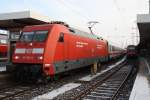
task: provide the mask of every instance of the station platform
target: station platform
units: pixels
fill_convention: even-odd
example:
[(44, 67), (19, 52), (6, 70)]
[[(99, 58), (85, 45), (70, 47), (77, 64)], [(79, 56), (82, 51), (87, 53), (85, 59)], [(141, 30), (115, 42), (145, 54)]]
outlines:
[(134, 84), (129, 100), (150, 100), (150, 58), (140, 58), (140, 61), (139, 70), (135, 80)]
[(6, 65), (9, 63), (5, 62), (0, 62), (0, 72), (2, 72), (6, 71)]

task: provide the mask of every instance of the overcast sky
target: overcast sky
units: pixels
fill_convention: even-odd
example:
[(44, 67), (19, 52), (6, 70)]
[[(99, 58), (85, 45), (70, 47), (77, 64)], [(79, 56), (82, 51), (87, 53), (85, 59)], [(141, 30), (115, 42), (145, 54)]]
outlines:
[(121, 47), (125, 47), (127, 44), (131, 44), (137, 41), (132, 41), (131, 37), (132, 37), (131, 33), (135, 32), (137, 32), (133, 29), (136, 28), (136, 14), (139, 13), (139, 14), (148, 13), (148, 0), (1, 0), (0, 7), (1, 7), (0, 12), (1, 13), (30, 10), (34, 11), (43, 15), (49, 16), (51, 20), (59, 20), (67, 22), (71, 26), (72, 26), (85, 31), (89, 31), (87, 27), (87, 22), (90, 21), (99, 21), (99, 24), (95, 25), (96, 26), (92, 29), (96, 34), (105, 38), (112, 42), (112, 43)]

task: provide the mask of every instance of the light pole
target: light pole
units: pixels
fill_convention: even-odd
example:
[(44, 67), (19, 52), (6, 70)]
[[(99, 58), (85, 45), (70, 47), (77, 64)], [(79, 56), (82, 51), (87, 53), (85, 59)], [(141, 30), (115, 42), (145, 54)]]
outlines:
[(88, 24), (89, 26), (88, 27), (92, 35), (93, 34), (94, 34), (92, 30), (93, 26), (98, 23), (100, 22), (96, 21), (89, 21)]
[(149, 1), (149, 15), (150, 13), (150, 0)]

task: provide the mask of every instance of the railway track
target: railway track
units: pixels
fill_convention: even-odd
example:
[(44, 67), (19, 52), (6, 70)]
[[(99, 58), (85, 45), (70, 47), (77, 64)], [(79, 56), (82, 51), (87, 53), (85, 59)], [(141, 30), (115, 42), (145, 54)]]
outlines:
[[(70, 78), (68, 75), (68, 77), (64, 77), (57, 81), (53, 81), (45, 85), (46, 84), (35, 84), (37, 85), (25, 84), (23, 86), (23, 83), (18, 83), (14, 84), (16, 83), (12, 84), (13, 83), (9, 84), (7, 83), (5, 86), (4, 84), (0, 85), (0, 86), (4, 86), (0, 88), (0, 100), (29, 100), (35, 96), (40, 95), (52, 90), (53, 89), (58, 87), (66, 83), (68, 83), (68, 82)], [(77, 76), (75, 77), (79, 77), (79, 75)], [(73, 77), (72, 80), (73, 82)], [(82, 75), (81, 73), (80, 76), (81, 75)], [(85, 73), (86, 75), (86, 72)], [(84, 75), (84, 72), (83, 74)]]
[(128, 60), (130, 64), (133, 68), (132, 67), (132, 71), (126, 82), (124, 84), (120, 89), (121, 90), (117, 92), (119, 93), (117, 93), (115, 98), (113, 99), (118, 100), (129, 100), (130, 94), (132, 90), (136, 76), (138, 71), (138, 66), (139, 68), (138, 63), (138, 59), (131, 59), (129, 60)]
[[(4, 88), (0, 88), (0, 100), (17, 100), (15, 99), (20, 100), (29, 100), (34, 97), (38, 95), (40, 95), (48, 92), (64, 84), (68, 83), (68, 81), (71, 82), (69, 81), (70, 77), (64, 77), (64, 78), (58, 81), (49, 83), (50, 84), (44, 85), (35, 85), (37, 86), (29, 85), (30, 84), (26, 85), (20, 84), (12, 86), (11, 86)], [(111, 76), (112, 73), (115, 73), (113, 72), (117, 70), (122, 66), (114, 68), (112, 68), (114, 69), (107, 72), (107, 77)], [(78, 77), (75, 79), (78, 79), (79, 76), (81, 77), (82, 75), (81, 76), (79, 75), (75, 76), (73, 77), (71, 78), (73, 82), (75, 78), (76, 77)], [(101, 75), (101, 79), (102, 78), (106, 75)]]
[(0, 90), (0, 100), (7, 99), (11, 98), (12, 97), (25, 92), (33, 89), (37, 87), (32, 85), (31, 86), (27, 85), (16, 84), (14, 85), (8, 86), (1, 89)]
[(76, 88), (65, 93), (60, 95), (55, 98), (54, 99), (54, 100), (58, 99), (56, 100), (79, 100), (84, 99), (101, 100), (110, 100), (114, 98), (115, 98), (116, 94), (118, 94), (118, 92), (123, 85), (126, 80), (130, 74), (132, 70), (132, 67), (126, 63), (128, 62), (126, 61), (123, 62), (117, 66), (113, 68), (112, 69), (107, 71), (99, 76), (90, 81), (85, 82), (79, 81), (75, 82), (77, 83), (81, 83), (82, 85), (77, 88)]
[(123, 85), (129, 76), (132, 70), (132, 67), (129, 65), (127, 65), (123, 64), (118, 71), (114, 71), (112, 75), (111, 74), (108, 76), (106, 77), (105, 75), (105, 79), (98, 81), (97, 82), (93, 84), (84, 91), (80, 91), (82, 92), (73, 99), (75, 100), (81, 100), (79, 99), (88, 100), (115, 100), (116, 97), (120, 89)]

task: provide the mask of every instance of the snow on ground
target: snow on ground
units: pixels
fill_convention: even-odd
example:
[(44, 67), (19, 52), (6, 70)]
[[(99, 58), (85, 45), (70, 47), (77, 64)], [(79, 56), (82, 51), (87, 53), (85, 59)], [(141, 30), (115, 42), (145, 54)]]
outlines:
[(100, 75), (104, 73), (109, 70), (110, 70), (118, 65), (123, 62), (126, 58), (125, 56), (124, 58), (112, 65), (108, 66), (108, 68), (104, 70), (103, 70), (99, 73), (98, 73), (95, 75), (88, 75), (81, 78), (78, 80), (85, 81), (90, 81)]
[(6, 71), (6, 66), (0, 66), (0, 72), (5, 71)]
[(76, 83), (69, 83), (67, 84), (66, 84), (57, 89), (54, 90), (48, 93), (42, 95), (36, 96), (38, 97), (33, 98), (33, 100), (48, 100), (52, 99), (61, 94), (65, 93), (65, 92), (77, 87), (81, 85), (82, 84)]

